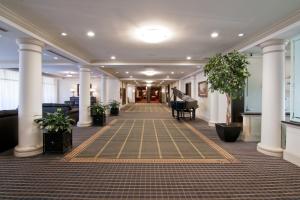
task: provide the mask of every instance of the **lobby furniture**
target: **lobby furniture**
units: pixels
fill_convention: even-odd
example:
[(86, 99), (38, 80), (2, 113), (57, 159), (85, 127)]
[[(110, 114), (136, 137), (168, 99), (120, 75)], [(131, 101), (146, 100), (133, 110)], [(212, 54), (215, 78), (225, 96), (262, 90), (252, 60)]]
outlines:
[(77, 122), (79, 119), (79, 110), (78, 108), (74, 108), (71, 106), (66, 104), (48, 103), (43, 103), (43, 117), (45, 117), (46, 113), (51, 113), (55, 112), (58, 108), (62, 109), (63, 112), (71, 118), (73, 119)]
[(3, 152), (15, 147), (18, 143), (18, 111), (16, 110), (4, 110), (0, 111), (0, 152)]
[[(72, 107), (78, 108), (79, 106), (79, 97), (70, 97), (70, 99), (71, 100), (67, 101)], [(91, 104), (92, 106), (95, 102), (96, 104), (96, 97), (91, 96), (90, 99)]]

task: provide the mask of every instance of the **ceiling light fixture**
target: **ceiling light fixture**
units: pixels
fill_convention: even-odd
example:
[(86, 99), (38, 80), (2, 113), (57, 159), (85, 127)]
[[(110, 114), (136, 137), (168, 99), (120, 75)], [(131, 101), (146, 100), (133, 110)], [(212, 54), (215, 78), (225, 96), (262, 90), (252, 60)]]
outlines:
[(214, 38), (216, 38), (220, 35), (216, 32), (212, 32), (214, 33), (211, 33), (211, 37)]
[(239, 33), (238, 35), (239, 37), (243, 37), (244, 35), (244, 33)]
[(173, 70), (171, 73), (172, 74), (174, 74)]
[(94, 37), (95, 35), (96, 34), (92, 31), (89, 31), (85, 34), (89, 37)]
[(72, 77), (74, 75), (68, 74), (66, 75), (64, 76), (66, 77)]
[(160, 43), (169, 39), (170, 39), (172, 34), (171, 34), (170, 30), (165, 27), (158, 25), (152, 25), (150, 26), (146, 26), (136, 29), (135, 34), (138, 39), (146, 43), (150, 43), (154, 44), (156, 43)]
[(191, 60), (191, 56), (187, 56), (186, 58), (187, 60)]
[(146, 80), (146, 83), (149, 84), (153, 83), (153, 80)]
[(160, 72), (152, 70), (148, 70), (146, 71), (142, 71), (141, 73), (147, 76), (153, 76), (160, 73)]
[(101, 68), (104, 68), (106, 66), (101, 66)]
[(124, 73), (129, 74), (129, 72), (127, 71)]
[(111, 60), (115, 60), (117, 58), (115, 56), (111, 56), (110, 58)]
[(53, 57), (54, 60), (58, 60), (58, 57)]
[(64, 37), (68, 35), (67, 33), (63, 32), (62, 31), (61, 36), (65, 36)]

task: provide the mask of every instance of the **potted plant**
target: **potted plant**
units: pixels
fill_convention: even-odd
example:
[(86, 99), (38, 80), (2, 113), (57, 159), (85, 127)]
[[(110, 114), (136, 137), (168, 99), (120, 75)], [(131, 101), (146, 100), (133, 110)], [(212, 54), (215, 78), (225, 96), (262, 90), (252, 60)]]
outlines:
[(33, 120), (38, 124), (39, 128), (43, 130), (43, 149), (44, 153), (64, 153), (70, 149), (72, 148), (72, 125), (74, 125), (75, 121), (67, 116), (63, 113), (62, 109), (57, 109), (57, 111), (53, 113), (47, 113), (45, 117), (38, 119)]
[(239, 136), (241, 129), (241, 124), (232, 123), (231, 110), (231, 103), (233, 99), (240, 98), (243, 93), (244, 88), (246, 80), (250, 75), (248, 71), (247, 66), (249, 63), (246, 56), (235, 50), (231, 52), (224, 55), (218, 54), (213, 57), (209, 59), (208, 63), (204, 66), (204, 72), (207, 77), (210, 88), (209, 88), (212, 92), (217, 91), (221, 93), (226, 95), (227, 100), (227, 104), (226, 123), (216, 123), (216, 129), (219, 136), (223, 141), (230, 142), (234, 142)]
[(110, 115), (114, 116), (118, 116), (119, 114), (119, 107), (120, 103), (118, 101), (114, 100), (113, 101), (109, 103), (110, 111)]
[(106, 112), (107, 106), (101, 103), (96, 103), (91, 106), (91, 114), (93, 121), (93, 125), (98, 126), (104, 126), (106, 123)]

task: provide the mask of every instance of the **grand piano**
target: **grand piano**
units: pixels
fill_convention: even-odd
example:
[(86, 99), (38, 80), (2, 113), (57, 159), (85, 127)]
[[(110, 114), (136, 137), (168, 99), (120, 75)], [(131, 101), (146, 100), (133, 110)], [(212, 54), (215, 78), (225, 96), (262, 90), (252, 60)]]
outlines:
[[(175, 88), (172, 88), (174, 97), (173, 97), (174, 99), (175, 100), (170, 102), (172, 110), (172, 116), (177, 119), (180, 120), (180, 118), (185, 118), (185, 113), (189, 113), (190, 115), (190, 119), (195, 119), (195, 112), (198, 107), (198, 101), (185, 94), (179, 90)], [(177, 101), (177, 96), (180, 100), (181, 98), (181, 101)], [(176, 110), (176, 114), (175, 116), (175, 112)]]

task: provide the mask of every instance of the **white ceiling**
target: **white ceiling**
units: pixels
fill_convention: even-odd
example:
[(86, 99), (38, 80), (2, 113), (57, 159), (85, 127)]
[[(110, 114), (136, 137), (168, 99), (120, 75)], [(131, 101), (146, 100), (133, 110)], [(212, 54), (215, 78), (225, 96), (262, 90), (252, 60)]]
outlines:
[[(187, 55), (191, 55), (194, 61), (199, 61), (214, 54), (231, 48), (244, 40), (255, 35), (294, 13), (300, 8), (300, 0), (124, 0), (48, 0), (0, 0), (2, 4), (35, 25), (41, 30), (50, 34), (58, 40), (75, 48), (88, 58), (90, 62), (110, 62), (110, 56), (115, 54), (118, 62), (146, 62), (150, 63), (169, 62), (184, 62)], [(138, 74), (141, 69), (148, 68), (155, 69), (163, 73), (152, 78), (156, 79), (165, 78), (172, 70), (175, 74), (173, 78), (179, 78), (197, 70), (196, 65), (185, 65), (187, 66), (159, 65), (145, 67), (141, 65), (125, 66), (106, 66), (102, 69), (120, 78), (127, 78), (131, 75), (135, 78), (145, 79), (149, 77)], [(157, 44), (148, 44), (138, 41), (132, 37), (131, 31), (135, 28), (148, 23), (154, 23), (163, 25), (174, 31), (174, 37), (165, 43)], [(11, 47), (9, 42), (0, 38), (1, 45), (0, 50), (0, 59), (12, 60), (17, 46)], [(93, 38), (86, 38), (85, 32), (92, 29), (97, 35)], [(209, 35), (214, 31), (219, 32), (220, 38), (212, 39)], [(241, 38), (237, 36), (240, 32), (245, 33), (245, 37)], [(61, 32), (69, 33), (67, 37), (60, 36)], [(131, 74), (124, 74), (128, 70)]]

